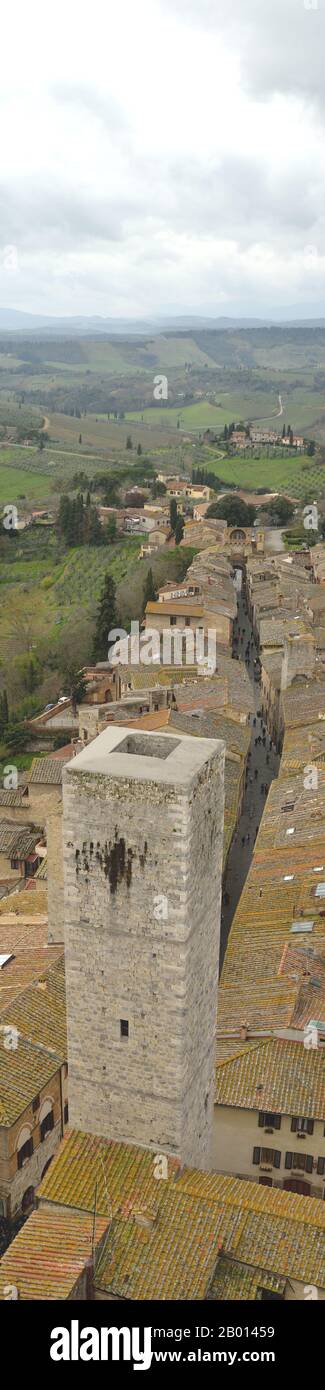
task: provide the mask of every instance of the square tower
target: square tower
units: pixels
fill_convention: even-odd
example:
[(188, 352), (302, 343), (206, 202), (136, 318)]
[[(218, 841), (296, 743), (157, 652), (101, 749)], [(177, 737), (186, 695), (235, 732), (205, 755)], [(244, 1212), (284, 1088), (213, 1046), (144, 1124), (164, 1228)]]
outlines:
[(215, 1052), (224, 806), (224, 744), (218, 740), (142, 732), (110, 726), (68, 765), (63, 772), (65, 908), (70, 1123), (75, 1127), (108, 1138), (143, 1145), (178, 1157), (182, 1164), (210, 1167), (215, 1077)]

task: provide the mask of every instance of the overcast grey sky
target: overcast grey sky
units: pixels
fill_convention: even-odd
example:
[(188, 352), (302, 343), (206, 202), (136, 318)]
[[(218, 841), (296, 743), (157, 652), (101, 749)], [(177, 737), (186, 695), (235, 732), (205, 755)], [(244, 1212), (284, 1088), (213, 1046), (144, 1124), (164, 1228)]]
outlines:
[(51, 10), (38, 0), (2, 10), (1, 142), (0, 150), (0, 305), (41, 313), (140, 316), (189, 313), (271, 315), (273, 310), (313, 306), (315, 314), (325, 313), (325, 0), (117, 0), (57, 0)]

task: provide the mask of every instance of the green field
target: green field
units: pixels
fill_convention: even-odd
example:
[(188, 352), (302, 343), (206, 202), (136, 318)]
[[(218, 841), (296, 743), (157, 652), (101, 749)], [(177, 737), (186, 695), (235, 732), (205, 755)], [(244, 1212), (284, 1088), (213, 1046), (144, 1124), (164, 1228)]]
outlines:
[[(134, 420), (151, 426), (159, 422), (166, 429), (176, 430), (178, 420), (182, 433), (202, 432), (209, 428), (217, 432), (233, 421), (260, 419), (265, 415), (268, 419), (276, 421), (273, 428), (277, 428), (276, 419), (279, 409), (276, 394), (263, 394), (259, 391), (255, 397), (251, 391), (247, 396), (228, 392), (217, 392), (217, 402), (213, 403), (208, 400), (202, 400), (187, 406), (164, 406), (150, 407), (142, 412), (136, 411), (127, 413), (126, 418), (129, 422)], [(279, 429), (283, 425), (279, 419)]]
[(24, 496), (30, 501), (35, 501), (35, 506), (37, 506), (38, 502), (49, 496), (51, 488), (49, 477), (44, 474), (32, 471), (16, 469), (16, 467), (4, 466), (0, 463), (0, 502), (5, 504), (10, 503), (16, 503), (20, 496)]
[(261, 487), (274, 492), (287, 492), (299, 500), (307, 493), (313, 492), (316, 498), (325, 495), (325, 468), (316, 457), (310, 458), (304, 455), (295, 457), (274, 459), (265, 457), (258, 459), (248, 459), (237, 457), (221, 460), (214, 456), (210, 457), (210, 451), (206, 450), (205, 467), (220, 476), (225, 483), (234, 483), (244, 489), (249, 489), (254, 492)]

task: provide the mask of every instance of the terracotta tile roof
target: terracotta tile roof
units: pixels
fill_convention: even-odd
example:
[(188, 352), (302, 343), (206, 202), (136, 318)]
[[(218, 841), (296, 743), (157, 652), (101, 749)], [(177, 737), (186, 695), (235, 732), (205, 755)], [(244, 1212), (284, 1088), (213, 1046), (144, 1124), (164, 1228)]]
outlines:
[[(133, 717), (132, 713), (128, 715), (127, 720), (128, 724), (132, 725), (132, 729), (149, 731), (167, 727), (169, 723), (171, 711), (163, 707), (158, 711), (154, 711), (150, 713), (139, 716)], [(120, 721), (113, 721), (117, 725), (125, 723), (125, 719)]]
[(282, 699), (284, 714), (285, 729), (300, 725), (306, 726), (317, 721), (321, 716), (325, 717), (325, 681), (320, 679), (302, 682), (297, 684), (293, 683), (288, 689), (283, 692)]
[(319, 765), (325, 772), (325, 721), (320, 720), (314, 723), (310, 722), (307, 729), (305, 725), (291, 728), (285, 730), (279, 775), (282, 780), (293, 772), (303, 771), (307, 763), (311, 761)]
[(168, 1184), (168, 1189), (161, 1194), (158, 1213), (151, 1229), (140, 1228), (134, 1219), (115, 1219), (95, 1272), (95, 1288), (120, 1297), (143, 1300), (149, 1299), (155, 1290), (155, 1297), (161, 1300), (203, 1300), (212, 1280), (216, 1262), (217, 1248), (217, 1229), (219, 1233), (222, 1222), (214, 1204), (201, 1198), (199, 1203), (191, 1196)]
[(120, 668), (120, 673), (123, 681), (130, 685), (132, 690), (142, 690), (151, 689), (160, 686), (172, 687), (189, 679), (189, 675), (197, 676), (197, 667), (157, 666), (151, 667), (143, 666), (137, 668), (133, 666)]
[(0, 806), (10, 806), (23, 809), (28, 805), (28, 799), (23, 794), (21, 789), (12, 789), (12, 790), (0, 788)]
[(301, 618), (296, 619), (290, 612), (284, 612), (277, 607), (275, 613), (271, 616), (259, 619), (259, 630), (261, 647), (268, 647), (283, 646), (285, 638), (293, 633), (298, 636), (299, 634), (305, 635), (307, 631), (306, 625)]
[(325, 773), (319, 768), (316, 788), (309, 786), (304, 773), (299, 773), (293, 777), (282, 778), (274, 780), (270, 787), (265, 811), (263, 815), (255, 848), (256, 855), (265, 855), (280, 847), (289, 846), (293, 841), (295, 845), (322, 842), (325, 837)]
[[(260, 1186), (253, 1182), (187, 1168), (180, 1173), (170, 1159), (168, 1177), (163, 1183), (154, 1179), (154, 1155), (150, 1152), (72, 1131), (63, 1141), (38, 1191), (38, 1198), (47, 1215), (52, 1203), (66, 1210), (68, 1224), (71, 1219), (71, 1207), (92, 1213), (97, 1183), (97, 1213), (107, 1221), (108, 1231), (103, 1250), (96, 1262), (95, 1288), (113, 1296), (147, 1299), (154, 1289), (156, 1299), (202, 1299), (213, 1294), (215, 1272), (219, 1260), (229, 1256), (232, 1262), (256, 1270), (257, 1282), (264, 1271), (271, 1282), (265, 1287), (273, 1287), (273, 1276), (280, 1281), (290, 1277), (325, 1287), (325, 1207), (319, 1200)], [(10, 1248), (14, 1255), (16, 1242)]]
[(39, 828), (32, 830), (30, 826), (20, 826), (16, 823), (3, 820), (0, 823), (0, 852), (4, 854), (9, 858), (16, 858), (21, 859), (25, 858), (34, 851), (35, 846), (42, 835), (43, 831)]
[[(315, 897), (316, 886), (322, 875), (314, 872), (323, 862), (321, 846), (303, 843), (290, 848), (286, 846), (266, 856), (255, 854), (230, 930), (218, 993), (218, 1033), (222, 1039), (245, 1021), (252, 1028), (288, 1025), (296, 1015), (295, 1011), (301, 997), (301, 979), (293, 979), (280, 968), (285, 947), (299, 943), (299, 949), (312, 949), (316, 956), (325, 952), (325, 919), (321, 916), (322, 900)], [(312, 933), (304, 932), (295, 937), (291, 930), (294, 921), (303, 921), (304, 917), (314, 922)], [(310, 997), (310, 1018), (315, 1017), (315, 994)], [(304, 1023), (310, 1021), (304, 1013)]]
[(48, 861), (47, 854), (45, 854), (34, 876), (34, 882), (39, 880), (43, 881), (47, 881), (48, 873)]
[[(111, 1214), (130, 1213), (140, 1207), (156, 1211), (161, 1184), (155, 1179), (152, 1153), (147, 1150), (71, 1130), (65, 1137), (38, 1190), (38, 1199), (43, 1202), (57, 1203), (91, 1212), (94, 1206), (95, 1191), (97, 1186), (97, 1212), (110, 1220)], [(179, 1172), (179, 1165), (174, 1158), (168, 1161), (171, 1178)]]
[[(26, 1041), (20, 1035), (17, 1048), (7, 1049), (0, 1046), (0, 1125), (10, 1127), (21, 1115), (31, 1103), (33, 1099), (42, 1089), (58, 1070), (58, 1062), (55, 1057)], [(1, 1029), (5, 1021), (12, 1026), (13, 1021), (9, 1012), (1, 1017)]]
[(227, 1257), (220, 1255), (216, 1267), (215, 1273), (209, 1293), (209, 1297), (214, 1301), (253, 1301), (261, 1299), (261, 1290), (267, 1290), (271, 1293), (277, 1293), (283, 1295), (287, 1279), (278, 1276), (265, 1269), (258, 1268), (251, 1268)]
[(35, 964), (33, 981), (18, 993), (18, 984), (16, 994), (7, 1007), (1, 1009), (1, 1026), (9, 1025), (16, 1027), (20, 1037), (29, 1042), (35, 1047), (44, 1050), (59, 1062), (65, 1061), (67, 1054), (64, 960), (61, 947), (54, 948), (54, 961), (52, 954), (48, 960), (51, 949), (47, 954), (47, 964), (42, 968), (42, 960)]
[(200, 693), (197, 691), (197, 704), (188, 711), (184, 708), (170, 711), (170, 726), (201, 737), (219, 738), (225, 742), (227, 752), (244, 759), (249, 751), (251, 736), (249, 726), (229, 718), (223, 713), (215, 712), (204, 705), (204, 697), (201, 705)]
[(185, 598), (177, 601), (148, 601), (145, 610), (146, 614), (154, 614), (161, 617), (170, 615), (175, 616), (182, 616), (183, 614), (199, 618), (203, 616), (204, 610), (202, 603), (194, 602)]
[(14, 917), (24, 917), (26, 914), (34, 920), (39, 914), (47, 918), (47, 895), (46, 890), (35, 885), (35, 893), (31, 896), (30, 892), (24, 888), (8, 895), (0, 904), (0, 920), (3, 914), (7, 917), (8, 913)]
[(270, 1038), (253, 1042), (243, 1053), (240, 1049), (236, 1055), (218, 1064), (216, 1078), (216, 1104), (258, 1111), (262, 1110), (288, 1115), (305, 1115), (312, 1119), (323, 1119), (325, 1111), (325, 1049), (306, 1049), (302, 1042), (294, 1042), (284, 1039)]
[(178, 1188), (221, 1204), (232, 1212), (232, 1223), (221, 1234), (224, 1253), (228, 1253), (239, 1261), (275, 1272), (278, 1276), (313, 1282), (325, 1288), (325, 1204), (314, 1198), (309, 1199), (275, 1188), (270, 1189), (255, 1183), (221, 1175), (185, 1170), (177, 1183)]
[[(32, 940), (25, 939), (24, 946), (17, 945), (17, 937), (14, 931), (0, 932), (1, 954), (12, 951), (13, 957), (0, 972), (0, 1014), (3, 1015), (6, 1010), (13, 1014), (13, 1001), (17, 1002), (17, 995), (21, 999), (25, 999), (26, 988), (33, 982), (46, 975), (49, 970), (62, 955), (62, 946), (47, 947), (45, 943), (46, 931), (42, 928), (39, 934), (39, 945), (35, 944), (35, 933), (30, 933)], [(30, 929), (26, 926), (26, 935), (28, 939)]]
[[(91, 1216), (80, 1214), (37, 1209), (32, 1214), (2, 1258), (0, 1269), (0, 1298), (5, 1299), (5, 1285), (13, 1284), (17, 1287), (20, 1300), (36, 1300), (69, 1299), (92, 1253), (93, 1223)], [(101, 1218), (97, 1218), (95, 1227), (96, 1237), (95, 1251), (104, 1235), (107, 1222)]]
[(59, 785), (62, 783), (62, 760), (48, 757), (42, 758), (35, 758), (28, 775), (28, 782), (32, 784)]

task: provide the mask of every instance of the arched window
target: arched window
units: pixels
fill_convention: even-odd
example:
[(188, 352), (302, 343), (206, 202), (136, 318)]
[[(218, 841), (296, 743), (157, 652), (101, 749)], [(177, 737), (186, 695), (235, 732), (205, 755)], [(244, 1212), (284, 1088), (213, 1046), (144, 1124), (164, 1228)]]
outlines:
[(26, 1161), (33, 1155), (33, 1139), (31, 1133), (30, 1127), (26, 1126), (20, 1131), (17, 1142), (17, 1163), (18, 1169), (21, 1169)]
[(42, 1104), (39, 1117), (40, 1129), (40, 1137), (42, 1143), (48, 1133), (53, 1130), (54, 1124), (54, 1120), (53, 1103), (52, 1098), (47, 1098)]
[(53, 1156), (48, 1159), (48, 1160), (45, 1165), (41, 1175), (41, 1181), (42, 1181), (47, 1171), (53, 1160)]
[(29, 1186), (26, 1190), (23, 1196), (21, 1205), (23, 1214), (26, 1214), (34, 1205), (34, 1197), (35, 1191), (33, 1186)]

